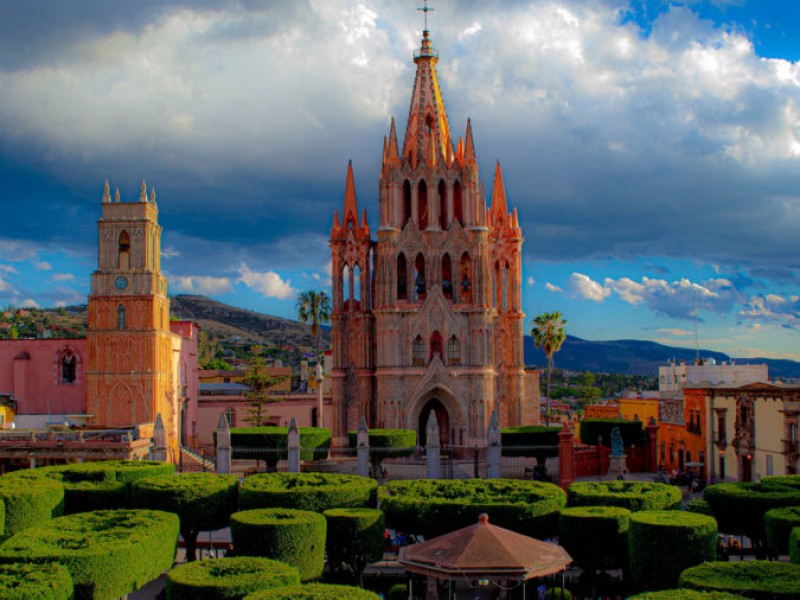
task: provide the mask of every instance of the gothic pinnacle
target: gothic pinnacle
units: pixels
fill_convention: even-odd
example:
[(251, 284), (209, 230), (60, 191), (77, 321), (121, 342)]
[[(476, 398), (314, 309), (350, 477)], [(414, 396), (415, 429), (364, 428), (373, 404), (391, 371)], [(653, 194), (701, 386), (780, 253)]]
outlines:
[(147, 195), (146, 182), (144, 178), (143, 179), (141, 185), (141, 187), (139, 199), (140, 202), (147, 202)]
[(111, 198), (110, 197), (110, 192), (108, 179), (105, 180), (103, 195), (102, 198), (102, 203), (110, 203)]

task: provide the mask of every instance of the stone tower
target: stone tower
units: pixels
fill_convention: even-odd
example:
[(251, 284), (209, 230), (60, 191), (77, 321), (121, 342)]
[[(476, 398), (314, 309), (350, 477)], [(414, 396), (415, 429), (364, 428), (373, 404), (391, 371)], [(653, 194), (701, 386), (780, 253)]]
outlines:
[(136, 202), (121, 202), (118, 190), (112, 199), (106, 182), (102, 203), (102, 215), (98, 223), (98, 268), (92, 275), (88, 312), (87, 414), (91, 416), (91, 424), (106, 427), (123, 427), (142, 425), (149, 432), (159, 413), (166, 428), (167, 446), (174, 451), (177, 446), (177, 437), (172, 363), (176, 337), (170, 331), (170, 318), (166, 279), (161, 272), (161, 234), (154, 189), (149, 198), (143, 181), (141, 192)]
[(335, 412), (334, 437), (355, 429), (362, 415), (370, 427), (417, 429), (420, 444), (425, 442), (425, 428), (431, 411), (436, 413), (443, 445), (483, 445), (490, 414), (497, 407), (502, 426), (528, 424), (538, 419), (534, 385), (526, 393), (523, 348), (523, 313), (521, 309), (521, 249), (523, 241), (516, 210), (509, 212), (499, 162), (495, 171), (491, 209), (488, 205), (479, 177), (471, 124), (467, 119), (465, 135), (454, 144), (436, 71), (438, 57), (425, 30), (420, 49), (415, 53), (416, 75), (403, 145), (400, 151), (394, 119), (384, 145), (379, 187), (379, 226), (376, 243), (371, 240), (365, 214), (359, 223), (351, 165), (348, 169), (342, 224), (336, 212), (331, 237), (333, 277), (333, 400)]

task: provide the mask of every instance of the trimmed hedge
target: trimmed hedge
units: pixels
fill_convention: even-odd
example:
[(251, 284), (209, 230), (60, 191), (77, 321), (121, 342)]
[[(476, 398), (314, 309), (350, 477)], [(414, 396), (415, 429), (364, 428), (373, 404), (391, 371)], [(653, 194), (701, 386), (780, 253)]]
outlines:
[(129, 484), (140, 479), (175, 473), (175, 466), (172, 462), (140, 460), (142, 461), (124, 460), (115, 460), (111, 461), (103, 461), (96, 464), (105, 465), (113, 469), (117, 480)]
[(5, 507), (5, 520), (4, 537), (12, 536), (26, 529), (40, 524), (51, 519), (62, 515), (64, 507), (64, 486), (60, 483), (46, 478), (26, 480), (24, 484), (17, 478), (2, 476), (0, 480), (0, 499)]
[(193, 473), (178, 475), (164, 475), (137, 480), (131, 484), (131, 503), (133, 507), (161, 510), (177, 514), (180, 520), (180, 532), (186, 544), (186, 552), (188, 560), (194, 560), (196, 556), (196, 542), (199, 532), (220, 529), (228, 526), (231, 514), (236, 511), (238, 496), (238, 477), (234, 475), (227, 475), (212, 473)]
[(0, 545), (0, 563), (14, 562), (49, 563), (58, 562), (68, 569), (73, 579), (76, 599), (110, 600), (129, 593), (154, 579), (172, 566), (176, 550), (179, 525), (177, 515), (158, 511), (132, 510), (118, 510), (83, 513), (57, 518), (17, 534)]
[(389, 527), (405, 531), (422, 534), (429, 538), (477, 523), (480, 513), (488, 513), (493, 524), (541, 539), (553, 536), (557, 530), (559, 510), (565, 507), (566, 493), (556, 485), (542, 482), (506, 479), (430, 480), (390, 481), (378, 489), (378, 497)]
[(767, 546), (774, 555), (783, 554), (788, 554), (789, 550), (789, 539), (792, 528), (800, 526), (800, 506), (794, 506), (783, 508), (771, 509), (764, 514), (765, 527)]
[(652, 592), (647, 592), (629, 597), (628, 600), (746, 600), (744, 596), (736, 595), (723, 592), (707, 592), (685, 589), (674, 589)]
[(800, 527), (794, 527), (790, 533), (789, 546), (789, 551), (790, 561), (795, 564), (800, 564)]
[(800, 475), (779, 475), (775, 476), (766, 476), (761, 479), (761, 483), (768, 486), (775, 485), (784, 487), (788, 487), (800, 489)]
[(565, 508), (560, 512), (559, 523), (559, 544), (564, 547), (576, 563), (583, 568), (598, 570), (625, 566), (627, 562), (627, 538), (631, 511), (621, 507), (599, 506)]
[[(370, 450), (378, 450), (381, 458), (397, 457), (410, 455), (415, 452), (417, 443), (417, 433), (415, 430), (403, 429), (370, 429), (368, 432), (368, 442)], [(347, 431), (349, 446), (353, 448), (357, 447), (357, 431)]]
[(342, 585), (326, 584), (311, 584), (307, 585), (277, 588), (248, 595), (244, 600), (379, 600), (380, 596), (370, 591), (360, 588)]
[(360, 508), (336, 508), (327, 510), (323, 514), (327, 521), (326, 551), (329, 569), (338, 570), (345, 564), (358, 578), (367, 564), (380, 560), (383, 555), (385, 524), (384, 514), (381, 510)]
[[(288, 427), (268, 427), (230, 428), (230, 437), (232, 458), (265, 460), (270, 467), (274, 469), (280, 459), (286, 459), (288, 455)], [(299, 427), (299, 440), (301, 449), (300, 460), (318, 460), (327, 458), (331, 441), (331, 430), (324, 428)], [(239, 448), (251, 450), (246, 452), (238, 452)], [(262, 452), (252, 452), (257, 449)]]
[(614, 419), (584, 419), (580, 425), (580, 439), (581, 443), (589, 445), (598, 445), (598, 438), (602, 435), (602, 442), (604, 446), (611, 447), (611, 433), (615, 427), (619, 427), (620, 432), (625, 448), (635, 445), (640, 446), (642, 442), (643, 434), (643, 423), (640, 421), (633, 421)]
[(716, 559), (717, 547), (717, 523), (712, 517), (700, 514), (676, 511), (643, 511), (631, 514), (628, 539), (631, 576), (638, 589), (647, 590), (667, 589), (676, 587), (681, 571), (698, 564)]
[(73, 583), (69, 571), (64, 567), (57, 563), (42, 565), (20, 562), (0, 564), (0, 598), (7, 600), (71, 600), (73, 596)]
[(167, 600), (208, 600), (229, 599), (238, 600), (254, 592), (278, 587), (300, 585), (300, 577), (297, 569), (281, 562), (259, 557), (233, 557), (190, 562), (173, 569), (167, 574), (165, 591)]
[(706, 501), (700, 498), (695, 498), (688, 501), (686, 505), (686, 511), (712, 516), (713, 514), (710, 504)]
[(503, 456), (513, 456), (536, 457), (538, 462), (542, 465), (546, 458), (558, 456), (558, 448), (560, 427), (534, 426), (528, 426), (510, 427), (501, 429), (501, 447)]
[(800, 595), (800, 565), (785, 563), (755, 560), (757, 561), (711, 562), (687, 569), (680, 575), (680, 587), (697, 590), (730, 592), (756, 600), (797, 599)]
[(666, 484), (637, 481), (615, 481), (577, 482), (570, 485), (568, 489), (568, 506), (617, 506), (628, 509), (633, 512), (647, 510), (678, 510), (681, 506), (682, 496), (681, 491), (678, 487)]
[(394, 584), (389, 590), (387, 596), (387, 600), (406, 600), (408, 597), (408, 584)]
[(284, 562), (297, 568), (302, 581), (317, 579), (323, 574), (326, 534), (326, 519), (320, 514), (316, 512), (277, 508), (244, 511), (235, 513), (231, 516), (231, 533), (235, 551), (238, 556), (262, 556)]
[(548, 588), (544, 595), (544, 600), (572, 600), (572, 596), (571, 592), (567, 589), (563, 589), (559, 588)]
[(377, 481), (355, 475), (348, 475), (329, 473), (263, 473), (250, 476), (245, 479), (240, 490), (240, 509), (245, 510), (264, 508), (287, 508), (320, 512), (333, 508), (358, 507), (374, 507), (376, 502)]

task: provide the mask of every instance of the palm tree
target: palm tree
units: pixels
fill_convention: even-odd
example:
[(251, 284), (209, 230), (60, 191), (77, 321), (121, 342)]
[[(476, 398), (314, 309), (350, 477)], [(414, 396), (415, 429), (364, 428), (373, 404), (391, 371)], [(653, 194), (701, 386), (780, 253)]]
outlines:
[(310, 325), (310, 332), (316, 343), (316, 349), (317, 361), (322, 364), (320, 353), (320, 325), (323, 323), (329, 323), (331, 314), (331, 304), (330, 299), (325, 291), (308, 290), (302, 292), (298, 295), (297, 304), (298, 316), (301, 321)]
[(531, 333), (535, 346), (542, 349), (548, 361), (547, 376), (546, 401), (546, 414), (548, 421), (550, 416), (550, 388), (552, 367), (554, 354), (559, 351), (566, 337), (564, 327), (567, 322), (559, 311), (555, 311), (550, 313), (543, 313), (535, 317)]

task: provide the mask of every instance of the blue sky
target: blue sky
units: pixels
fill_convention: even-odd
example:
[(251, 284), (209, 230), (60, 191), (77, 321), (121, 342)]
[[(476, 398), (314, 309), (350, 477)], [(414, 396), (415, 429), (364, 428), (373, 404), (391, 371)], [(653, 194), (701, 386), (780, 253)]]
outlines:
[[(700, 345), (739, 356), (800, 357), (797, 341), (800, 295), (800, 5), (796, 0), (729, 0), (669, 2), (661, 0), (555, 0), (523, 2), (462, 0), (434, 2), (429, 28), (440, 54), (439, 73), (452, 130), (460, 136), (471, 117), (482, 177), (490, 190), (493, 161), (501, 160), (509, 203), (518, 208), (525, 237), (523, 306), (529, 315), (560, 309), (569, 321), (568, 332), (589, 339), (639, 338), (693, 347), (696, 323)], [(403, 135), (421, 26), (416, 2), (349, 0), (112, 3), (104, 0), (0, 0), (0, 178), (4, 216), (0, 229), (0, 304), (52, 306), (84, 302), (96, 257), (96, 223), (105, 178), (128, 200), (136, 199), (142, 177), (157, 190), (165, 258), (172, 293), (204, 293), (230, 304), (292, 317), (297, 291), (330, 285), (328, 236), (334, 209), (341, 207), (347, 161), (353, 159), (359, 200), (376, 229), (378, 170), (383, 139), (393, 115)]]

